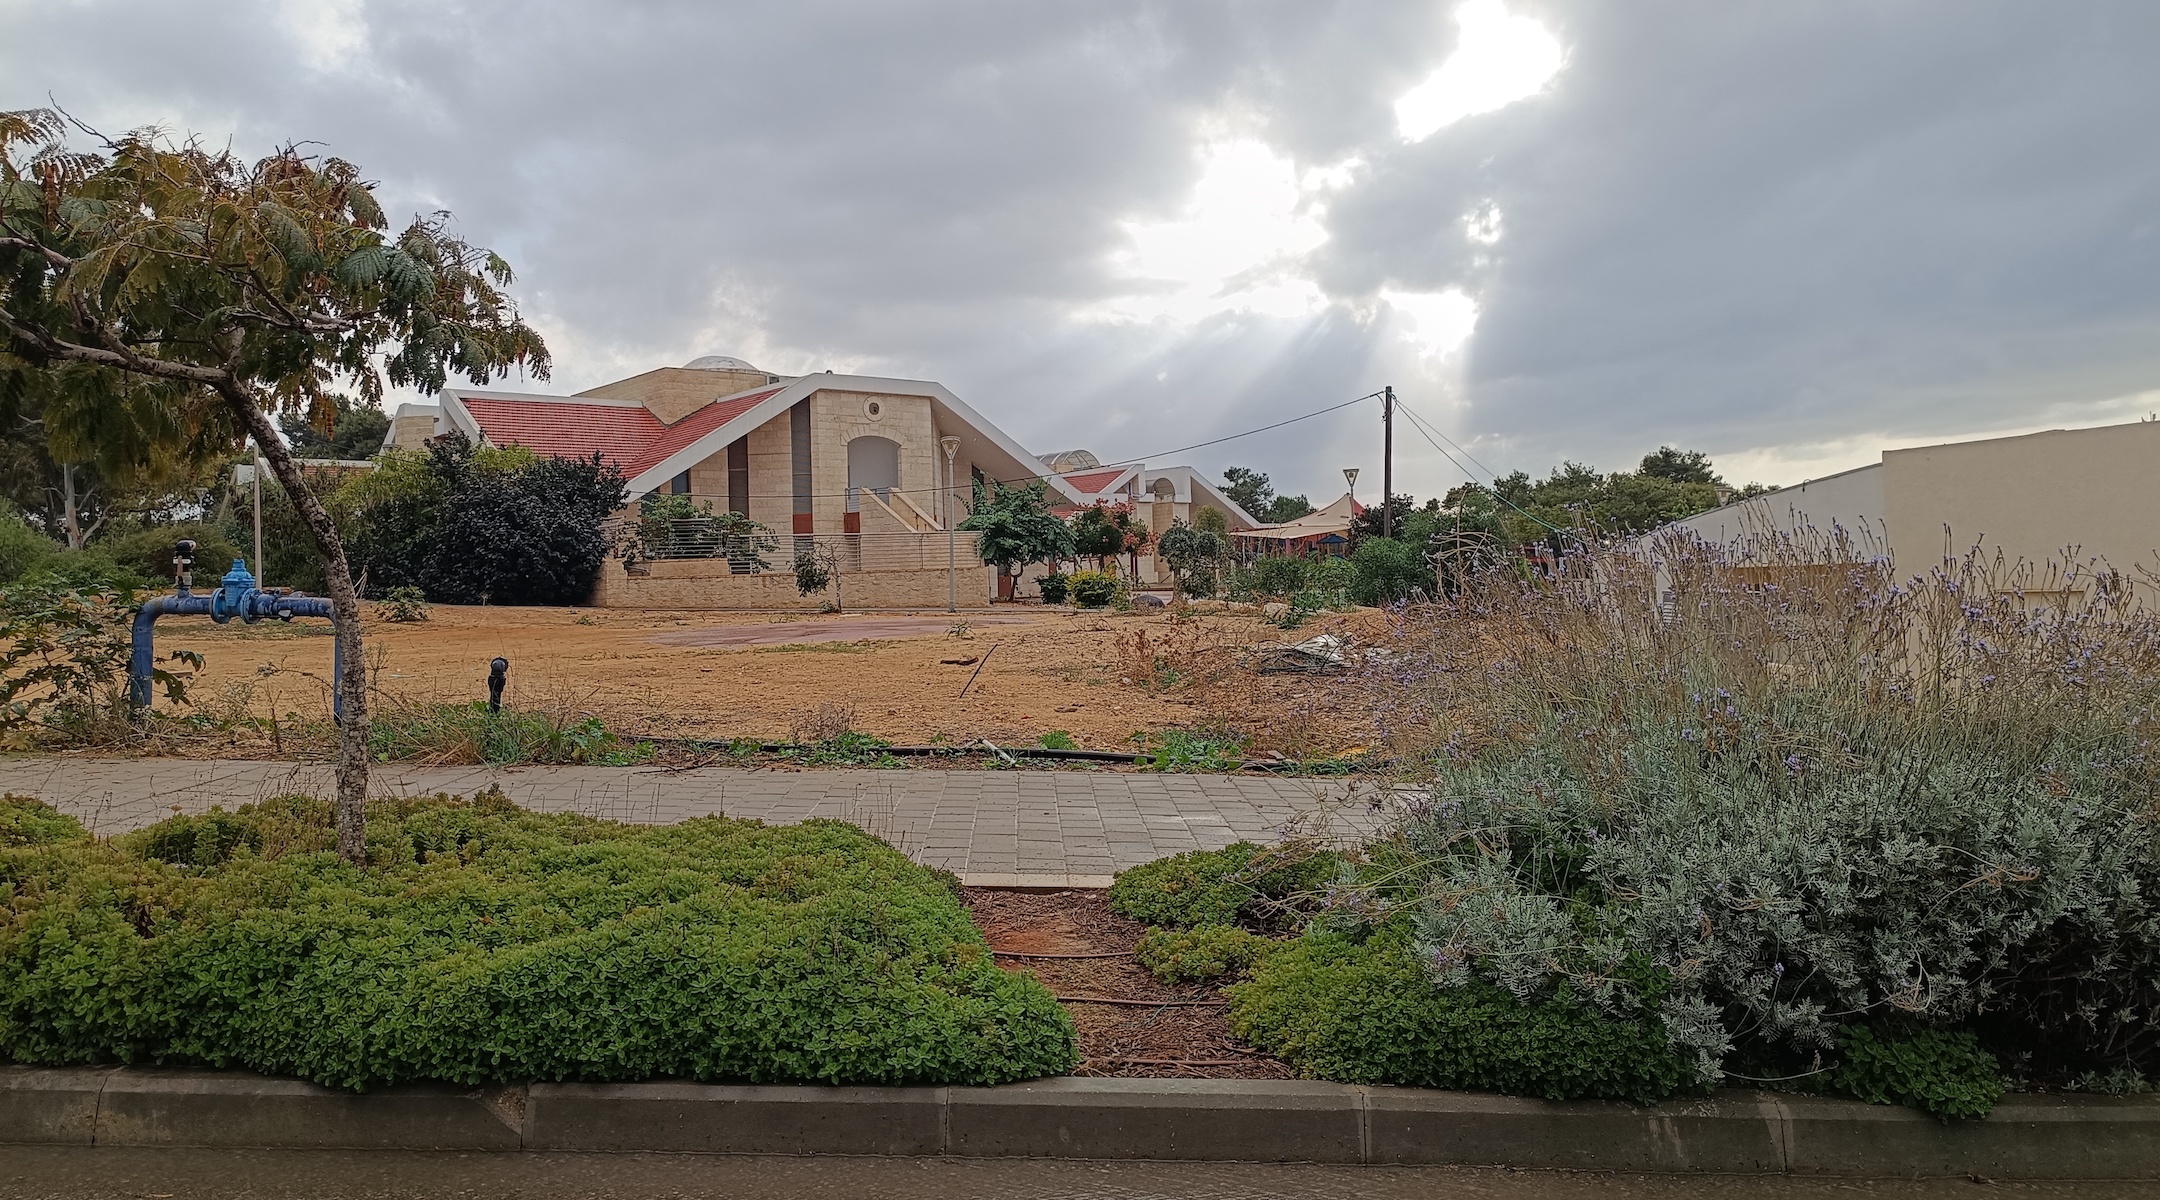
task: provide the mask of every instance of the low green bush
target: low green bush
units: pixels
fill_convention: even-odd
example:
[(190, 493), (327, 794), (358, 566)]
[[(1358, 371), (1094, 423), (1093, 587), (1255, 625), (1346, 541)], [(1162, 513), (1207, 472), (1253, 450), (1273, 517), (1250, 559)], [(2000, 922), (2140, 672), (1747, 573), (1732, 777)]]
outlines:
[(1252, 842), (1238, 842), (1218, 851), (1191, 851), (1120, 871), (1109, 890), (1109, 905), (1115, 912), (1155, 926), (1179, 929), (1244, 922), (1278, 928), (1286, 923), (1283, 902), (1298, 894), (1315, 892), (1338, 874), (1338, 859), (1333, 854), (1312, 854), (1264, 848)]
[(250, 1069), (360, 1090), (420, 1079), (465, 1084), (666, 1078), (837, 1084), (994, 1084), (1066, 1071), (1077, 1061), (1072, 1027), (1048, 991), (1031, 977), (999, 970), (948, 882), (846, 823), (818, 820), (781, 828), (715, 816), (642, 829), (573, 815), (522, 812), (493, 792), (465, 802), (444, 797), (370, 804), (365, 871), (336, 856), (328, 804), (297, 799), (169, 822), (106, 844), (33, 802), (6, 800), (0, 817), (0, 1052), (22, 1064), (152, 1063)]
[(1066, 601), (1070, 576), (1054, 571), (1045, 574), (1037, 580), (1037, 587), (1043, 603), (1047, 605), (1061, 605)]
[(375, 615), (388, 622), (397, 623), (413, 623), (424, 622), (430, 620), (431, 608), (421, 588), (407, 585), (390, 589), (375, 606)]
[(1150, 929), (1136, 944), (1136, 957), (1139, 964), (1161, 981), (1171, 984), (1206, 981), (1249, 970), (1279, 943), (1234, 926), (1212, 925), (1186, 930)]
[(633, 765), (651, 760), (656, 750), (650, 742), (624, 742), (595, 717), (565, 708), (525, 709), (509, 707), (490, 713), (484, 700), (461, 704), (397, 702), (382, 705), (370, 716), (369, 751), (379, 761), (417, 760), (498, 765), (532, 764)]
[[(1135, 764), (1143, 769), (1172, 772), (1196, 772), (1215, 773), (1234, 772), (1242, 766), (1251, 739), (1230, 729), (1181, 729), (1173, 728), (1154, 733), (1140, 732), (1131, 739), (1142, 750)], [(1156, 686), (1169, 687), (1178, 681), (1178, 674), (1159, 659)]]
[[(174, 545), (180, 538), (195, 541), (194, 588), (209, 592), (245, 553), (226, 526), (209, 522), (188, 522), (109, 531), (94, 546), (155, 588), (168, 590), (174, 578)], [(249, 561), (251, 574), (257, 565)]]
[(81, 592), (111, 592), (124, 598), (143, 590), (153, 588), (155, 584), (131, 566), (118, 560), (100, 546), (80, 551), (61, 550), (43, 561), (24, 576), (22, 582)]
[(1827, 1076), (1832, 1087), (1858, 1099), (1877, 1104), (1899, 1104), (1917, 1108), (1946, 1119), (1984, 1117), (2002, 1096), (2005, 1086), (1997, 1060), (1968, 1032), (1927, 1029), (1903, 1035), (1886, 1035), (1862, 1026), (1840, 1032), (1841, 1061)]
[(1113, 571), (1079, 571), (1067, 579), (1066, 590), (1075, 605), (1082, 608), (1101, 608), (1115, 604), (1126, 585), (1121, 577)]
[(1612, 1016), (1562, 990), (1551, 998), (1526, 1004), (1482, 980), (1442, 989), (1418, 960), (1404, 931), (1387, 928), (1361, 944), (1337, 934), (1312, 934), (1261, 959), (1249, 981), (1228, 988), (1232, 1031), (1290, 1064), (1305, 1076), (1347, 1082), (1493, 1091), (1553, 1099), (1600, 1098), (1649, 1102), (1672, 1095), (1695, 1081), (1693, 1057), (1674, 1049), (1653, 1011), (1628, 1019)]
[(57, 544), (28, 524), (18, 512), (4, 501), (0, 501), (0, 585), (11, 583), (40, 569), (59, 552)]

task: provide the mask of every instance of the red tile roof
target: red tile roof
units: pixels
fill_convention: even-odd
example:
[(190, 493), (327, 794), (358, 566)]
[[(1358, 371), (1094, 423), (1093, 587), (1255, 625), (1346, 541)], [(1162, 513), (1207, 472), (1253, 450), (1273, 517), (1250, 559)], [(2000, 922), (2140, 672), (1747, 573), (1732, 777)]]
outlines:
[(641, 405), (548, 399), (527, 400), (465, 395), (459, 398), (489, 443), (499, 446), (521, 445), (548, 457), (588, 457), (596, 452), (634, 478), (782, 390), (774, 387), (701, 407), (668, 427)]
[(1084, 496), (1094, 496), (1126, 473), (1127, 468), (1116, 468), (1066, 475), (1062, 478)]
[(715, 401), (685, 416), (664, 430), (635, 463), (624, 463), (624, 471), (634, 476), (655, 466), (779, 392), (783, 387), (773, 387), (724, 401)]

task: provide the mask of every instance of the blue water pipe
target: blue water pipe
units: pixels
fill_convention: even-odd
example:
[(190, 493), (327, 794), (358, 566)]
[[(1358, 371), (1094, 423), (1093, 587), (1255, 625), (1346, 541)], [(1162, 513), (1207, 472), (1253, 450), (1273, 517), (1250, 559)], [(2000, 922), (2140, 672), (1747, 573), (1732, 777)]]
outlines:
[[(152, 700), (153, 628), (158, 618), (165, 615), (209, 615), (215, 623), (224, 624), (237, 617), (249, 625), (267, 617), (287, 622), (296, 617), (325, 617), (338, 624), (329, 599), (295, 594), (285, 589), (260, 589), (243, 561), (237, 558), (214, 592), (202, 596), (191, 592), (194, 543), (182, 540), (175, 549), (176, 583), (174, 595), (151, 598), (140, 607), (132, 626), (130, 674), (130, 704), (137, 713), (147, 710)], [(342, 722), (342, 697), (336, 682), (342, 679), (342, 637), (334, 640), (332, 700), (334, 721)]]

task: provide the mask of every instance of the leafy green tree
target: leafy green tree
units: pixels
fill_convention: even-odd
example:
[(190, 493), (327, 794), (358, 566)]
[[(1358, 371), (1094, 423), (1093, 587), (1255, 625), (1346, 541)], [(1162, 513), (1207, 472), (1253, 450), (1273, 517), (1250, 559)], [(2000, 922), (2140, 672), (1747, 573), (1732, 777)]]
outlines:
[(1273, 524), (1281, 524), (1306, 516), (1316, 511), (1315, 507), (1304, 494), (1275, 496), (1263, 512), (1251, 512), (1255, 518)]
[(1360, 605), (1384, 605), (1409, 598), (1414, 590), (1429, 594), (1437, 587), (1434, 572), (1419, 542), (1371, 535), (1361, 540), (1349, 559), (1356, 573), (1351, 589), (1352, 598)]
[(502, 290), (512, 279), (507, 262), (450, 234), (446, 214), (417, 219), (395, 236), (357, 166), (287, 147), (254, 162), (145, 130), (77, 150), (60, 115), (46, 109), (0, 114), (0, 349), (8, 368), (80, 374), (71, 428), (140, 445), (169, 447), (253, 437), (303, 518), (322, 561), (343, 650), (338, 778), (338, 850), (351, 861), (363, 862), (368, 716), (358, 596), (338, 528), (279, 435), (274, 414), (320, 416), (334, 407), (339, 384), (378, 404), (387, 383), (434, 392), (455, 372), (480, 385), (516, 366), (546, 378), (548, 351)]
[(1312, 513), (1315, 509), (1306, 496), (1276, 496), (1268, 475), (1249, 468), (1231, 466), (1223, 471), (1223, 494), (1234, 501), (1249, 515), (1258, 521), (1275, 524), (1286, 522)]
[(1109, 504), (1099, 502), (1081, 510), (1072, 518), (1071, 531), (1074, 554), (1095, 558), (1100, 569), (1110, 560), (1123, 555), (1137, 555), (1147, 547), (1149, 539), (1147, 526), (1135, 516), (1131, 505), (1123, 503)]
[(1176, 521), (1158, 537), (1157, 555), (1171, 571), (1180, 591), (1190, 593), (1188, 583), (1204, 576), (1211, 576), (1226, 552), (1225, 540), (1218, 534), (1181, 521)]
[(461, 438), (443, 440), (463, 451), (440, 457), (449, 473), (422, 585), (428, 599), (446, 603), (571, 605), (587, 603), (610, 547), (603, 522), (627, 503), (627, 484), (619, 469), (596, 454), (589, 459), (524, 456), (506, 463), (466, 449)]
[(1056, 562), (1075, 553), (1071, 528), (1049, 511), (1046, 481), (1036, 480), (1018, 485), (977, 484), (970, 512), (957, 528), (978, 533), (978, 556), (1004, 574), (1017, 575), (1029, 562)]
[(354, 461), (372, 459), (381, 449), (392, 420), (379, 405), (356, 402), (346, 395), (332, 396), (327, 429), (318, 427), (311, 419), (280, 423), (295, 455), (306, 459)]
[(1222, 472), (1223, 494), (1256, 519), (1265, 520), (1264, 515), (1275, 497), (1269, 476), (1256, 470), (1238, 466), (1229, 466)]
[(198, 436), (174, 436), (187, 415), (175, 409), (187, 391), (97, 369), (36, 367), (0, 347), (0, 487), (0, 495), (12, 501), (39, 528), (74, 551), (82, 551), (110, 522), (149, 521), (172, 511), (203, 505), (239, 440), (215, 420), (196, 430)]
[(1699, 484), (1718, 485), (1724, 482), (1715, 472), (1710, 458), (1701, 451), (1682, 451), (1670, 446), (1664, 446), (1644, 457), (1638, 469), (1637, 475), (1657, 478), (1680, 484)]

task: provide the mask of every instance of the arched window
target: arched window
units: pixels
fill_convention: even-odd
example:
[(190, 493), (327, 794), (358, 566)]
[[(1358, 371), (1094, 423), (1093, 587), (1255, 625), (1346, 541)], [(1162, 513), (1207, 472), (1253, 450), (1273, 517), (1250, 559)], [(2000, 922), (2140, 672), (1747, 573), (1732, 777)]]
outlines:
[(875, 436), (862, 436), (848, 442), (848, 485), (847, 512), (859, 511), (858, 488), (876, 491), (881, 498), (889, 502), (891, 490), (899, 484), (899, 445), (891, 439)]

